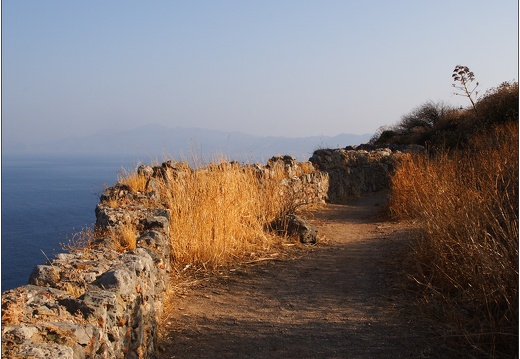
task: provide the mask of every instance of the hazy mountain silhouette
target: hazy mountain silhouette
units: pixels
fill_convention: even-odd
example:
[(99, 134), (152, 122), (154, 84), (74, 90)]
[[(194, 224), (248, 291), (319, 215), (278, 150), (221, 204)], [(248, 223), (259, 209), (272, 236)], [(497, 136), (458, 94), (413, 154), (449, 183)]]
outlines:
[(171, 158), (190, 157), (192, 152), (196, 155), (205, 157), (222, 154), (231, 160), (247, 161), (251, 162), (258, 161), (262, 162), (277, 154), (290, 155), (295, 157), (299, 160), (306, 160), (312, 155), (313, 151), (319, 148), (336, 148), (365, 143), (370, 138), (370, 134), (361, 135), (341, 134), (333, 137), (317, 136), (295, 138), (272, 136), (259, 136), (238, 132), (228, 132), (202, 129), (198, 128), (175, 128), (154, 124), (149, 124), (137, 128), (118, 132), (101, 132), (91, 136), (65, 138), (57, 141), (27, 145), (19, 145), (15, 148), (4, 148), (4, 153), (13, 154), (68, 155), (103, 155), (110, 156), (114, 155), (145, 160)]

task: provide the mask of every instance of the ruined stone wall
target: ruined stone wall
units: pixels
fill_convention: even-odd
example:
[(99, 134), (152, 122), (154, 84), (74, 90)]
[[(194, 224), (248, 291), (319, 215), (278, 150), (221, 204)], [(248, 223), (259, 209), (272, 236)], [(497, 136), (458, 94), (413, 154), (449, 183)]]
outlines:
[(334, 149), (323, 149), (315, 151), (309, 161), (318, 169), (329, 176), (329, 183), (327, 197), (328, 202), (333, 203), (344, 203), (353, 198), (359, 197), (366, 193), (374, 192), (390, 188), (390, 177), (397, 159), (401, 157), (404, 153), (414, 151), (422, 151), (425, 149), (419, 146), (383, 147), (379, 147), (368, 145), (353, 146), (344, 148)]
[[(30, 277), (29, 284), (3, 293), (2, 300), (2, 352), (7, 357), (32, 358), (138, 358), (150, 357), (154, 353), (156, 341), (156, 319), (162, 308), (163, 299), (169, 276), (169, 246), (168, 242), (169, 220), (166, 210), (159, 209), (141, 213), (130, 213), (125, 214), (138, 219), (141, 226), (137, 239), (138, 245), (135, 250), (121, 253), (113, 249), (113, 240), (109, 237), (100, 238), (90, 250), (58, 254), (52, 261), (36, 267)], [(110, 210), (101, 209), (102, 217), (111, 217)]]
[[(2, 293), (2, 356), (8, 358), (149, 358), (154, 356), (157, 342), (157, 319), (161, 312), (169, 278), (170, 264), (169, 228), (170, 222), (168, 211), (159, 205), (161, 201), (157, 190), (158, 178), (166, 182), (171, 178), (191, 169), (170, 161), (154, 167), (143, 166), (137, 171), (148, 177), (147, 188), (144, 193), (133, 193), (128, 187), (119, 184), (106, 190), (96, 210), (97, 228), (103, 233), (84, 250), (59, 254), (46, 264), (36, 266), (27, 285)], [(328, 174), (312, 171), (311, 163), (297, 163), (292, 157), (279, 156), (271, 159), (266, 166), (256, 166), (260, 178), (272, 175), (281, 167), (289, 177), (280, 181), (280, 189), (300, 204), (320, 202), (325, 201), (328, 191)], [(129, 223), (133, 225), (137, 233), (136, 248), (122, 252), (117, 247), (117, 243), (112, 230)], [(125, 199), (125, 206), (112, 208), (109, 202), (114, 199)]]
[(271, 176), (271, 173), (276, 173), (282, 170), (288, 175), (279, 182), (280, 190), (284, 195), (283, 197), (290, 201), (293, 207), (316, 203), (323, 203), (327, 201), (329, 189), (329, 177), (327, 173), (317, 171), (313, 164), (309, 162), (297, 162), (292, 156), (275, 156), (270, 159), (265, 167), (261, 169), (262, 173), (267, 177)]

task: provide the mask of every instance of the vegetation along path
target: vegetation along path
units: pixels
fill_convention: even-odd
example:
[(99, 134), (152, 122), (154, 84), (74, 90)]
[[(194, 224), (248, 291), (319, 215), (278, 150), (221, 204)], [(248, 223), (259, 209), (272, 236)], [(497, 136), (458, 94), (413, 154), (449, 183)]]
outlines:
[(309, 219), (318, 229), (321, 242), (296, 259), (257, 262), (231, 271), (223, 276), (202, 280), (175, 296), (167, 321), (160, 358), (405, 358), (443, 358), (452, 357), (442, 345), (442, 340), (423, 319), (412, 302), (414, 297), (403, 284), (403, 267), (411, 235), (409, 226), (388, 221), (380, 212), (386, 199), (386, 193), (377, 193), (344, 205), (328, 205), (311, 215)]

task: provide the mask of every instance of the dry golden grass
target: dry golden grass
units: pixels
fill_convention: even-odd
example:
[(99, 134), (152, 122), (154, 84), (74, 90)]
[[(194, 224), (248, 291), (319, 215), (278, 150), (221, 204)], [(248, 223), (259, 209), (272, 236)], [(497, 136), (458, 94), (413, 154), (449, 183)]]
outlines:
[(444, 319), (455, 326), (476, 351), (492, 357), (517, 353), (518, 331), (518, 124), (498, 127), (490, 133), (478, 137), (474, 140), (470, 149), (454, 153), (440, 152), (433, 155), (410, 155), (403, 158), (392, 178), (391, 212), (398, 217), (418, 220), (424, 231), (424, 236), (417, 241), (416, 256), (418, 271), (413, 278), (424, 287), (427, 301), (443, 303)]
[(163, 185), (171, 216), (170, 234), (172, 251), (174, 256), (174, 266), (196, 265), (210, 270), (244, 257), (267, 250), (279, 240), (265, 230), (267, 226), (284, 211), (284, 202), (275, 179), (259, 180), (259, 174), (255, 169), (222, 160), (223, 161), (176, 176), (175, 180)]
[(302, 162), (301, 165), (301, 167), (303, 174), (308, 174), (316, 172), (316, 170), (312, 163), (310, 162)]
[(136, 229), (134, 225), (127, 223), (110, 229), (110, 236), (114, 242), (114, 249), (119, 252), (123, 252), (128, 251), (135, 250), (137, 246), (137, 242)]
[(94, 226), (89, 227), (85, 227), (79, 231), (73, 233), (70, 237), (67, 235), (67, 243), (60, 243), (61, 249), (68, 252), (82, 252), (88, 256), (92, 250), (96, 248), (96, 240), (111, 235), (106, 229), (98, 228)]
[(81, 230), (73, 233), (72, 236), (67, 238), (68, 239), (67, 243), (61, 243), (60, 245), (62, 250), (70, 252), (84, 251), (85, 252), (90, 251), (94, 242), (96, 238), (96, 231), (94, 227), (86, 227)]
[(126, 223), (107, 230), (93, 227), (87, 227), (75, 233), (68, 239), (67, 243), (60, 243), (61, 249), (70, 252), (82, 252), (87, 255), (96, 247), (95, 244), (96, 239), (108, 236), (113, 240), (115, 250), (119, 252), (136, 249), (137, 237), (137, 231), (134, 225)]
[(134, 192), (141, 192), (146, 189), (147, 179), (146, 177), (140, 175), (136, 172), (131, 172), (123, 168), (120, 171), (118, 175), (118, 182), (126, 185)]
[(108, 207), (113, 208), (118, 208), (120, 206), (120, 202), (116, 199), (115, 198), (111, 198), (106, 202)]

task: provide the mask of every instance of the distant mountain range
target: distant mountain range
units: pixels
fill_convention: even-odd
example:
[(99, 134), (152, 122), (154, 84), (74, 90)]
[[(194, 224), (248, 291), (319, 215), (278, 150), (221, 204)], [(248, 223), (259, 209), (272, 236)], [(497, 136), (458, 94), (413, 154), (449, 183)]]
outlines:
[(156, 159), (189, 157), (193, 154), (206, 157), (214, 155), (222, 155), (231, 160), (254, 162), (263, 162), (272, 156), (280, 154), (293, 156), (302, 161), (307, 160), (317, 148), (337, 148), (365, 143), (370, 139), (370, 134), (357, 135), (351, 134), (341, 134), (333, 137), (323, 136), (316, 136), (295, 138), (271, 136), (259, 136), (238, 132), (228, 132), (202, 129), (198, 128), (175, 128), (154, 124), (149, 124), (138, 128), (117, 132), (101, 132), (91, 136), (65, 138), (57, 141), (27, 145), (20, 145), (15, 148), (3, 148), (4, 153), (26, 155), (34, 154), (45, 155), (103, 155), (110, 156), (115, 155), (143, 159)]

